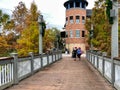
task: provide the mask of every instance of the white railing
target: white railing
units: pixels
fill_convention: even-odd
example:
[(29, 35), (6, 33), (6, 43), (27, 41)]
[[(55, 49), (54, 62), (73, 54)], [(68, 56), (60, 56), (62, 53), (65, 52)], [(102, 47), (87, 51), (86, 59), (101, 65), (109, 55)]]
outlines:
[(36, 72), (48, 65), (49, 65), (61, 59), (62, 58), (62, 54), (61, 51), (56, 51), (58, 52), (54, 52), (50, 54), (47, 54), (34, 56), (33, 53), (29, 53), (29, 56), (27, 57), (18, 58), (17, 54), (15, 53), (11, 55), (14, 56), (9, 58), (3, 59), (1, 59), (0, 62), (0, 90), (2, 90), (12, 85), (17, 84), (21, 81), (20, 80), (24, 79), (29, 76), (34, 74)]
[(108, 80), (117, 90), (120, 90), (120, 58), (119, 60), (115, 58), (113, 60), (113, 68), (112, 66), (112, 62), (111, 58), (110, 58), (103, 56), (97, 55), (97, 53), (93, 53), (89, 51), (87, 51), (86, 57), (87, 59), (91, 64), (92, 65), (100, 72), (102, 76)]

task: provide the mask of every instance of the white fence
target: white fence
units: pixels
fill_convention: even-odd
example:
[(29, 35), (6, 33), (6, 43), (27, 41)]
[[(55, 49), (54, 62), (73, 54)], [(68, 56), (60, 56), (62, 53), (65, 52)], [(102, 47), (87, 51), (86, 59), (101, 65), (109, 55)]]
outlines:
[(88, 51), (87, 52), (86, 59), (87, 57), (87, 59), (91, 64), (92, 65), (100, 72), (102, 76), (106, 78), (117, 90), (120, 90), (120, 58), (119, 60), (114, 58), (113, 60), (113, 64), (111, 59), (112, 58), (110, 58), (103, 56), (98, 55), (94, 53), (92, 53)]
[(29, 76), (34, 74), (34, 73), (38, 71), (44, 67), (53, 63), (61, 59), (62, 58), (62, 54), (61, 51), (57, 51), (59, 52), (54, 52), (50, 54), (47, 54), (34, 56), (33, 53), (30, 53), (30, 56), (26, 57), (18, 58), (17, 54), (13, 54), (13, 59), (12, 57), (10, 58), (0, 60), (0, 90), (4, 89), (14, 84), (18, 84), (20, 80), (21, 80)]

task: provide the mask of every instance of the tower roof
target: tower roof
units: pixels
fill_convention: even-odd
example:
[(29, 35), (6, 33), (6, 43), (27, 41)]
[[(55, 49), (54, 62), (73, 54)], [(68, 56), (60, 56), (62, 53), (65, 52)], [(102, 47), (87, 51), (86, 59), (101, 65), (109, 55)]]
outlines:
[(69, 0), (65, 2), (64, 5), (65, 7), (68, 3), (75, 2), (73, 1), (78, 2), (82, 2), (86, 4), (87, 7), (88, 3), (87, 0)]

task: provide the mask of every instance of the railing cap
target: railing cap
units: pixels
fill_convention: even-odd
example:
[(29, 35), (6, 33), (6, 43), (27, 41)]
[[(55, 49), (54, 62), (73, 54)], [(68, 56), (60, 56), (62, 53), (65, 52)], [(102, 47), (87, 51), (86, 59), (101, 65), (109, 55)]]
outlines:
[(12, 53), (9, 55), (13, 56), (11, 57), (18, 56), (18, 53)]

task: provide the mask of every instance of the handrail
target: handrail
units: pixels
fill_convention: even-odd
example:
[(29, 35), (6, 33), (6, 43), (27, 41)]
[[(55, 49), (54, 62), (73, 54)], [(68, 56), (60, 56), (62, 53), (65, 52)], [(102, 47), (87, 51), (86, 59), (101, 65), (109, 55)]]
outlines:
[(2, 90), (12, 85), (17, 84), (21, 81), (19, 80), (25, 79), (27, 77), (32, 75), (43, 68), (61, 59), (62, 57), (62, 52), (60, 51), (55, 51), (57, 52), (53, 52), (49, 54), (37, 55), (32, 54), (34, 53), (29, 53), (29, 56), (28, 57), (24, 57), (20, 58), (18, 57), (17, 53), (13, 53), (12, 56), (12, 57), (0, 60), (0, 90)]
[[(97, 72), (100, 72), (102, 76), (108, 80), (113, 86), (114, 87), (118, 90), (120, 90), (120, 60), (118, 60), (114, 58), (113, 61), (114, 59), (113, 70), (111, 65), (112, 61), (111, 58), (106, 57), (101, 55), (96, 54), (98, 53), (93, 53), (89, 51), (87, 51), (86, 56), (87, 59), (91, 64), (93, 66), (99, 71)], [(111, 74), (112, 69), (114, 73), (113, 72), (114, 77), (112, 77), (112, 72)], [(111, 81), (114, 80), (114, 82)]]

